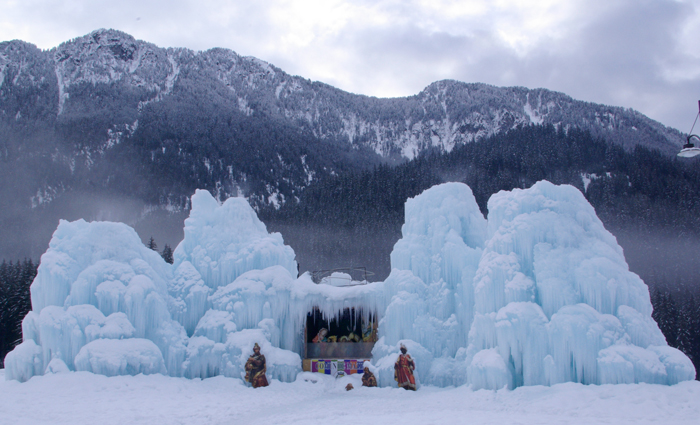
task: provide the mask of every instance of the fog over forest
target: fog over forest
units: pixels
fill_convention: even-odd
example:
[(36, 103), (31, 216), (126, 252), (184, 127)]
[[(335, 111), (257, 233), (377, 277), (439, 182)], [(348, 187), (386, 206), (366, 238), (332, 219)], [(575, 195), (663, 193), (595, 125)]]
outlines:
[[(603, 174), (591, 182), (586, 193), (609, 231), (615, 235), (624, 252), (631, 270), (639, 275), (652, 288), (697, 292), (700, 265), (695, 259), (700, 251), (700, 244), (693, 207), (698, 200), (673, 195), (670, 185), (696, 187), (700, 184), (691, 178), (697, 174), (698, 161), (672, 159), (650, 150), (639, 154), (619, 149), (619, 165), (597, 163), (595, 158), (585, 158), (590, 164), (554, 162), (552, 166), (532, 173), (534, 165), (526, 163), (532, 152), (555, 149), (558, 157), (578, 151), (580, 143), (592, 143), (605, 156), (605, 149), (611, 149), (607, 142), (586, 136), (579, 142), (572, 142), (577, 135), (557, 135), (556, 131), (531, 127), (479, 142), (451, 153), (437, 153), (406, 162), (398, 166), (349, 171), (329, 179), (313, 183), (299, 201), (285, 204), (278, 210), (273, 207), (257, 209), (268, 230), (279, 232), (295, 251), (302, 271), (350, 267), (365, 267), (374, 274), (371, 280), (383, 280), (390, 272), (389, 254), (401, 234), (404, 201), (432, 185), (447, 181), (461, 181), (472, 185), (484, 213), (488, 196), (498, 190), (529, 186), (539, 179), (550, 179), (558, 183), (574, 184), (584, 191), (582, 174), (600, 169), (612, 169), (610, 176)], [(37, 208), (28, 228), (24, 223), (7, 229), (0, 257), (7, 259), (31, 258), (36, 261), (44, 250), (59, 218), (70, 220), (76, 219), (122, 221), (135, 228), (146, 244), (152, 236), (161, 250), (166, 244), (175, 248), (183, 236), (183, 222), (189, 211), (149, 207), (147, 203), (132, 197), (72, 191), (45, 208)], [(632, 183), (616, 187), (618, 176), (641, 161), (648, 161), (651, 166)], [(501, 160), (513, 152), (520, 152), (516, 167)], [(543, 140), (529, 146), (519, 139), (536, 139), (537, 135)], [(494, 145), (517, 146), (513, 151), (494, 149)], [(482, 165), (488, 155), (495, 155), (493, 164)], [(624, 175), (625, 183), (632, 177)]]

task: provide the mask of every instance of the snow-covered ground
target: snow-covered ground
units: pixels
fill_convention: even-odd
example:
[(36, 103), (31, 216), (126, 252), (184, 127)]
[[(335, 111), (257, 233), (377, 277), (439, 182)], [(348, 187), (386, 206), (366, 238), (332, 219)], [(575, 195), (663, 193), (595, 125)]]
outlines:
[[(0, 370), (0, 424), (256, 424), (441, 424), (642, 424), (649, 423), (672, 424), (700, 424), (700, 382), (690, 381), (671, 386), (640, 384), (589, 386), (573, 383), (560, 384), (550, 387), (541, 386), (521, 387), (511, 391), (470, 390), (467, 386), (453, 388), (422, 387), (416, 393), (394, 388), (361, 388), (358, 376), (333, 379), (324, 375), (304, 373), (293, 384), (272, 380), (270, 387), (257, 389), (248, 388), (239, 380), (220, 376), (203, 380), (167, 377), (162, 375), (108, 377), (87, 372), (75, 372), (32, 377), (28, 382), (4, 381), (4, 370)], [(343, 387), (350, 381), (356, 388), (348, 392)], [(314, 384), (304, 378), (318, 380)]]

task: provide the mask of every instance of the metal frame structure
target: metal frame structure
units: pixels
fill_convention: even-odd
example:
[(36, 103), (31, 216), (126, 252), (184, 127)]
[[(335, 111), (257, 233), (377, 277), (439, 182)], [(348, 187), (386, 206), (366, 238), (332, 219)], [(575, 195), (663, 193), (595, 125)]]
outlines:
[[(362, 283), (358, 284), (360, 285), (368, 283), (367, 278), (368, 276), (372, 276), (375, 274), (371, 271), (367, 271), (366, 267), (347, 267), (345, 268), (340, 268), (321, 270), (316, 270), (312, 272), (312, 279), (316, 284), (320, 284), (323, 279), (330, 276), (336, 272), (343, 272), (353, 276), (352, 272), (361, 272), (363, 276)], [(346, 285), (349, 286), (357, 286), (355, 285)]]
[(687, 143), (683, 147), (681, 151), (677, 155), (680, 157), (688, 158), (700, 155), (700, 148), (697, 147), (690, 141), (694, 138), (700, 142), (700, 136), (691, 133), (692, 132), (697, 121), (700, 116), (700, 101), (698, 101), (698, 105), (699, 111), (696, 117), (692, 127), (687, 137)]

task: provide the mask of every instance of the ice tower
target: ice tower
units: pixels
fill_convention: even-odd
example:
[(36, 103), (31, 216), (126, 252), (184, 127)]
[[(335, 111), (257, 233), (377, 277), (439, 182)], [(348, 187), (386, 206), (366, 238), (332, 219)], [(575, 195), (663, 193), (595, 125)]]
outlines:
[(172, 320), (168, 311), (168, 284), (172, 275), (170, 267), (157, 253), (145, 247), (134, 230), (122, 223), (88, 222), (81, 220), (74, 222), (61, 221), (53, 236), (46, 253), (42, 255), (38, 273), (31, 287), (32, 309), (22, 321), (23, 342), (5, 357), (6, 378), (24, 381), (34, 375), (63, 370), (87, 370), (107, 375), (147, 373), (166, 373), (166, 364), (177, 364), (184, 360), (184, 346), (172, 345), (170, 341), (177, 340), (181, 326)]
[[(501, 191), (488, 201), (488, 223), (479, 220), (478, 209), (470, 190), (460, 183), (449, 183), (431, 188), (407, 203), (403, 237), (396, 245), (391, 257), (394, 270), (386, 283), (403, 288), (390, 300), (382, 327), (385, 346), (377, 348), (377, 355), (394, 354), (401, 339), (416, 354), (421, 380), (439, 385), (469, 383), (476, 389), (559, 383), (569, 381), (591, 384), (646, 382), (668, 384), (694, 379), (695, 371), (689, 359), (679, 351), (668, 346), (651, 315), (652, 309), (647, 287), (636, 274), (629, 271), (622, 251), (612, 234), (608, 232), (580, 191), (569, 185), (557, 186), (543, 180), (526, 190)], [(379, 361), (385, 380), (389, 375), (391, 361)], [(463, 343), (468, 329), (468, 342)]]
[[(37, 276), (31, 287), (33, 309), (23, 321), (23, 343), (6, 356), (6, 378), (24, 381), (34, 375), (67, 370), (85, 370), (106, 375), (164, 373), (174, 376), (207, 377), (220, 374), (239, 377), (248, 351), (256, 341), (264, 347), (268, 360), (268, 370), (274, 378), (293, 379), (300, 368), (298, 354), (271, 345), (275, 332), (274, 325), (262, 318), (272, 316), (268, 313), (253, 323), (242, 318), (257, 314), (237, 306), (235, 312), (212, 310), (222, 298), (215, 291), (241, 278), (252, 287), (270, 280), (290, 283), (296, 268), (293, 249), (284, 245), (281, 235), (268, 233), (245, 199), (232, 198), (220, 205), (207, 191), (197, 191), (192, 198), (192, 211), (185, 223), (185, 238), (176, 249), (174, 267), (168, 264), (155, 252), (145, 247), (134, 230), (124, 224), (101, 222), (61, 222), (54, 234), (48, 250), (42, 257)], [(265, 268), (267, 273), (245, 274)]]
[(374, 352), (379, 368), (380, 381), (384, 383), (393, 381), (393, 365), (398, 355), (399, 343), (405, 343), (416, 361), (422, 383), (441, 385), (457, 385), (465, 383), (464, 366), (455, 361), (455, 356), (463, 351), (473, 318), (474, 294), (472, 284), (481, 257), (486, 236), (486, 221), (480, 211), (469, 187), (460, 183), (447, 183), (429, 189), (406, 202), (405, 211), (406, 220), (402, 228), (402, 238), (395, 245), (391, 257), (392, 272), (385, 284), (390, 300), (379, 329), (380, 340)]

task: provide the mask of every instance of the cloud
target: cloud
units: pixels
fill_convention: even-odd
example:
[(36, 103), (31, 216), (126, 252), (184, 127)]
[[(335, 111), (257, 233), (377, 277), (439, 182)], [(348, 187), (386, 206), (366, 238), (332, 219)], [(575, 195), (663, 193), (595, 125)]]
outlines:
[(23, 39), (46, 49), (99, 28), (115, 28), (163, 47), (187, 47), (198, 51), (221, 46), (268, 61), (290, 73), (318, 80), (352, 92), (378, 96), (402, 96), (415, 94), (435, 80), (446, 79), (557, 90), (587, 101), (634, 108), (665, 124), (687, 131), (695, 114), (696, 101), (700, 96), (700, 55), (696, 43), (700, 36), (700, 6), (692, 0), (545, 0), (529, 1), (507, 0), (385, 0), (381, 1), (301, 0), (263, 0), (253, 3), (222, 1), (196, 2), (192, 0), (154, 1), (60, 0), (0, 0), (0, 40)]

